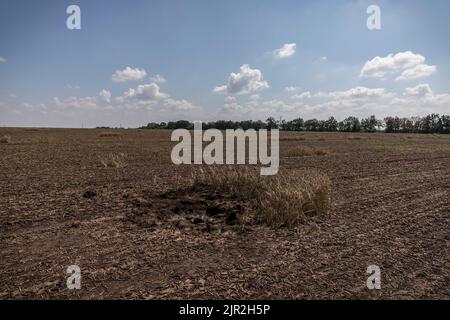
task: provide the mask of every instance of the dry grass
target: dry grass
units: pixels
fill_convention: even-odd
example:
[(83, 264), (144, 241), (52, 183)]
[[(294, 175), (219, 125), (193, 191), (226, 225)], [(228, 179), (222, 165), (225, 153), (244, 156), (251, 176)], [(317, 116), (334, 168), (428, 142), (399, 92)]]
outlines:
[(347, 140), (362, 140), (362, 137), (358, 136), (352, 136), (347, 138), (349, 139)]
[(29, 142), (33, 144), (49, 144), (51, 139), (47, 136), (35, 136), (31, 138)]
[(99, 137), (120, 137), (120, 134), (116, 132), (103, 132), (99, 134)]
[(378, 152), (389, 152), (394, 153), (392, 152), (405, 153), (415, 153), (419, 154), (424, 153), (445, 153), (450, 152), (450, 148), (442, 146), (425, 145), (415, 144), (410, 145), (374, 145), (372, 148), (373, 151)]
[(307, 139), (305, 137), (297, 136), (284, 136), (280, 137), (279, 141), (303, 141)]
[(0, 143), (11, 143), (11, 137), (7, 135), (5, 135), (0, 138)]
[(100, 161), (102, 165), (106, 168), (121, 168), (126, 166), (126, 156), (123, 152), (118, 154), (108, 154), (105, 156), (100, 158)]
[(193, 174), (192, 182), (193, 186), (207, 186), (218, 192), (225, 192), (250, 202), (255, 210), (255, 218), (257, 222), (279, 227), (284, 226), (290, 226), (304, 222), (307, 217), (324, 215), (329, 211), (331, 203), (330, 194), (330, 181), (328, 177), (314, 170), (280, 173), (274, 176), (260, 176), (258, 168), (220, 166), (216, 167), (201, 168)]
[(328, 150), (319, 148), (314, 148), (303, 146), (304, 147), (299, 147), (288, 149), (285, 154), (286, 157), (298, 157), (311, 156), (315, 155), (320, 156), (326, 155), (330, 153)]

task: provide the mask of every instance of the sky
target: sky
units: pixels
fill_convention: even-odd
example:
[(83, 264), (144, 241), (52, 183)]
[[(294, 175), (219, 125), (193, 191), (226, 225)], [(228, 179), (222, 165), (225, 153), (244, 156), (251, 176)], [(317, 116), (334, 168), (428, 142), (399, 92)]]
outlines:
[[(264, 120), (271, 116), (289, 120), (298, 117), (324, 119), (333, 116), (340, 120), (348, 116), (419, 116), (431, 113), (450, 114), (450, 2), (446, 0), (320, 0), (304, 1), (226, 0), (159, 1), (153, 0), (39, 0), (0, 0), (0, 126), (77, 127), (109, 126), (136, 127), (152, 122), (180, 120)], [(72, 5), (80, 7), (80, 29), (68, 29), (67, 22), (72, 16), (65, 11)], [(380, 29), (369, 29), (366, 22), (373, 14), (366, 11), (373, 4), (380, 9)]]

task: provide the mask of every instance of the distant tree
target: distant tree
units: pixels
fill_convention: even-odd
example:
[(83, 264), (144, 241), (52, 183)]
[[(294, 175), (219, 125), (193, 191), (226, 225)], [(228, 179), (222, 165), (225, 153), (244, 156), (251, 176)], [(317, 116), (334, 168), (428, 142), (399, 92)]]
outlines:
[(358, 132), (361, 130), (361, 126), (358, 118), (353, 116), (351, 116), (343, 120), (340, 126), (341, 131), (348, 132)]
[(326, 131), (328, 131), (333, 132), (338, 130), (338, 122), (334, 117), (330, 117), (327, 121), (326, 119)]
[(387, 117), (384, 119), (385, 127), (385, 131), (386, 133), (390, 133), (394, 132), (394, 118), (392, 117)]
[(169, 129), (191, 129), (193, 128), (193, 124), (190, 122), (186, 120), (179, 120), (175, 122), (168, 122), (167, 127)]
[(277, 122), (274, 117), (269, 117), (266, 121), (266, 125), (267, 129), (271, 130), (272, 129), (278, 129), (279, 127)]
[(319, 129), (319, 121), (316, 119), (312, 119), (305, 121), (305, 125), (304, 123), (305, 129), (307, 131), (318, 131)]
[[(338, 122), (333, 116), (326, 120), (310, 119), (305, 121), (301, 118), (297, 118), (289, 121), (283, 120), (277, 121), (274, 117), (270, 117), (264, 122), (260, 120), (256, 121), (252, 120), (237, 121), (221, 120), (203, 123), (203, 129), (215, 128), (221, 130), (241, 128), (245, 130), (252, 129), (258, 130), (263, 129), (279, 129), (287, 131), (325, 131), (332, 132), (336, 131), (351, 132), (375, 132), (379, 127), (384, 127), (386, 133), (450, 133), (450, 115), (445, 115), (432, 114), (422, 117), (409, 117), (411, 118), (388, 117), (384, 118), (384, 124), (373, 115), (360, 121), (357, 117), (348, 117), (342, 121)], [(191, 129), (195, 126), (192, 122), (185, 120), (180, 120), (174, 122), (162, 123), (151, 122), (140, 129)], [(103, 129), (108, 127), (99, 127)]]
[(373, 115), (368, 118), (365, 118), (361, 120), (361, 130), (367, 132), (374, 132), (378, 129), (377, 128), (381, 126), (381, 121), (376, 119), (377, 118)]
[(441, 117), (442, 129), (442, 133), (450, 134), (450, 116), (448, 115), (442, 115)]
[(292, 125), (292, 130), (295, 131), (303, 131), (304, 129), (305, 123), (303, 119), (301, 118), (297, 118), (291, 121)]
[(153, 122), (149, 123), (148, 123), (146, 127), (146, 129), (159, 129), (160, 127), (161, 126), (157, 123)]

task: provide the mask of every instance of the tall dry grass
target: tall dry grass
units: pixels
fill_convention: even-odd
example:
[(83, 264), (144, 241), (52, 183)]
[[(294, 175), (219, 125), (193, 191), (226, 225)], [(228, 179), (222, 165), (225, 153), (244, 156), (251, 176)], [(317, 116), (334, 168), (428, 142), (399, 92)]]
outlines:
[(123, 153), (114, 154), (110, 153), (103, 156), (99, 158), (101, 164), (106, 168), (121, 168), (126, 166), (126, 155)]
[(11, 137), (7, 135), (3, 135), (5, 136), (0, 137), (0, 143), (11, 143)]
[(255, 210), (255, 217), (257, 222), (264, 223), (274, 226), (291, 226), (304, 222), (307, 217), (324, 215), (329, 211), (331, 203), (330, 194), (330, 181), (327, 176), (314, 170), (308, 170), (283, 173), (273, 176), (260, 176), (259, 168), (216, 166), (202, 168), (192, 174), (192, 183), (194, 187), (206, 186), (217, 192), (225, 192), (250, 202)]
[(313, 148), (305, 146), (301, 146), (303, 147), (294, 147), (287, 150), (284, 154), (284, 156), (289, 157), (295, 157), (314, 156), (314, 155), (321, 156), (326, 155), (330, 153), (329, 150), (324, 149), (320, 148)]
[(103, 138), (112, 137), (120, 137), (121, 135), (119, 133), (115, 132), (103, 132), (99, 134), (99, 137)]

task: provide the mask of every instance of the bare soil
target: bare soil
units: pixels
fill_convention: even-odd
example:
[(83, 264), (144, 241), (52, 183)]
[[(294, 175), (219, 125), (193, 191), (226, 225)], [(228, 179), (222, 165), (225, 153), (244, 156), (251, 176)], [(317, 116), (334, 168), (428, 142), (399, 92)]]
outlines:
[[(316, 133), (282, 133), (280, 144), (282, 170), (317, 169), (327, 174), (332, 182), (332, 210), (326, 217), (313, 218), (295, 228), (277, 228), (238, 221), (240, 217), (252, 209), (242, 200), (207, 190), (188, 190), (183, 187), (194, 166), (175, 166), (169, 161), (172, 145), (169, 131), (132, 130), (16, 129), (0, 128), (0, 136), (9, 135), (12, 141), (0, 145), (0, 299), (39, 299), (221, 299), (450, 299), (450, 136), (424, 135)], [(368, 265), (381, 266), (382, 290), (368, 290), (366, 286)], [(67, 290), (67, 267), (71, 265), (79, 265), (82, 273), (81, 290)], [(313, 150), (307, 153), (289, 151), (294, 150)], [(109, 158), (119, 161), (104, 165)]]

